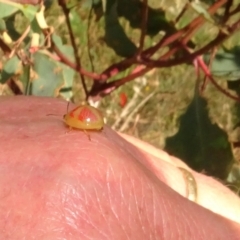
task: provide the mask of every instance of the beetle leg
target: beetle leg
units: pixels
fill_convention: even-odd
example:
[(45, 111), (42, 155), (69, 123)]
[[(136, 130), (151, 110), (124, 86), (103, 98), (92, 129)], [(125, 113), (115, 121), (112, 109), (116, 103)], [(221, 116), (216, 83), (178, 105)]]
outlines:
[(83, 130), (83, 131), (87, 136), (89, 140), (90, 142), (91, 140), (91, 138), (89, 132), (84, 129)]

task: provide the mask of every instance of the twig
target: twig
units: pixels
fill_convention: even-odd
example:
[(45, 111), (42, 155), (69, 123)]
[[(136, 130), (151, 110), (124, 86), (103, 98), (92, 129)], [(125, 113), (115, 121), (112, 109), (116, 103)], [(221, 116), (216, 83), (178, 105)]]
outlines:
[(139, 43), (139, 47), (137, 53), (137, 55), (141, 54), (142, 51), (144, 46), (144, 41), (146, 33), (148, 18), (148, 0), (143, 0), (142, 7), (142, 13), (141, 17), (142, 15), (141, 28), (141, 34)]
[(155, 67), (149, 68), (150, 67), (146, 67), (142, 69), (129, 75), (125, 77), (112, 82), (101, 84), (98, 89), (91, 89), (89, 95), (94, 96), (98, 94), (102, 95), (100, 96), (105, 96), (109, 94), (113, 91), (117, 89), (117, 88), (130, 81), (134, 79), (143, 75)]
[(186, 3), (181, 11), (174, 21), (175, 24), (179, 22), (179, 21), (182, 17), (188, 8), (188, 4), (190, 3)]
[(69, 17), (69, 13), (70, 13), (69, 9), (66, 7), (65, 0), (58, 0), (59, 5), (61, 6), (66, 19), (66, 23), (68, 28), (69, 33), (71, 42), (73, 47), (76, 64), (76, 67), (80, 77), (83, 87), (86, 97), (86, 101), (88, 98), (88, 92), (85, 80), (84, 74), (82, 74), (80, 70), (81, 68), (81, 60), (78, 54), (78, 51), (74, 36), (71, 25)]
[(131, 127), (130, 132), (127, 132), (131, 135), (134, 135), (134, 132), (137, 126), (137, 125), (140, 121), (140, 114), (137, 114), (133, 122), (133, 126)]
[[(154, 46), (149, 48), (144, 51), (143, 50), (142, 56), (146, 57), (150, 57), (151, 56), (162, 47), (168, 46), (170, 44), (179, 39), (188, 32), (188, 30), (196, 27), (201, 25), (204, 20), (203, 16), (199, 16), (195, 19), (188, 25), (174, 34), (170, 36), (164, 37)], [(108, 68), (102, 72), (101, 77), (105, 82), (109, 77), (113, 77), (119, 73), (119, 72), (124, 71), (128, 68), (134, 63), (134, 59), (133, 58), (129, 58), (121, 61)], [(224, 4), (225, 4), (227, 0), (220, 0), (222, 1), (218, 1), (208, 9), (209, 14), (214, 14), (218, 9), (220, 7)], [(190, 35), (185, 36), (188, 38), (189, 36)], [(93, 92), (94, 92), (93, 88), (91, 91), (93, 90)], [(151, 70), (152, 68), (148, 69)], [(138, 77), (139, 75), (135, 76)], [(148, 71), (143, 71), (146, 72)]]
[(230, 35), (240, 29), (240, 20), (239, 20), (233, 24), (234, 25), (228, 27), (228, 32), (229, 34), (224, 33), (226, 32), (220, 32), (218, 36), (208, 44), (200, 49), (191, 54), (187, 55), (189, 56), (184, 56), (180, 58), (176, 59), (169, 59), (168, 61), (164, 60), (164, 61), (160, 59), (161, 60), (145, 60), (140, 63), (143, 64), (147, 66), (148, 67), (169, 67), (177, 65), (188, 62), (192, 62), (195, 58), (207, 52), (212, 49), (212, 48), (217, 46), (220, 44), (229, 37), (230, 37)]
[[(217, 48), (213, 48), (212, 51), (212, 52), (209, 59), (208, 65), (208, 69), (211, 68), (212, 64), (213, 61), (216, 54)], [(207, 84), (208, 76), (205, 74), (202, 85), (200, 90), (201, 94), (202, 94), (205, 89)]]
[[(217, 89), (225, 95), (229, 97), (234, 100), (239, 101), (240, 101), (240, 98), (237, 97), (233, 95), (224, 89), (219, 85), (218, 84), (212, 76), (212, 75), (208, 67), (205, 63), (202, 58), (202, 56), (198, 56), (193, 60), (193, 64), (198, 68), (200, 66), (204, 73), (206, 78), (208, 78), (213, 84)], [(210, 58), (209, 65), (211, 65), (213, 59), (215, 54), (215, 51), (214, 51)], [(192, 51), (186, 47), (185, 48), (188, 52)], [(197, 72), (198, 78), (199, 80), (199, 72), (197, 68)]]
[(109, 78), (113, 77), (119, 73), (126, 70), (128, 68), (134, 63), (135, 59), (136, 58), (127, 58), (117, 63), (113, 64), (102, 72), (100, 76), (101, 76), (101, 79), (106, 81)]
[(30, 30), (30, 24), (24, 31), (22, 35), (20, 37), (14, 44), (14, 46), (12, 50), (10, 56), (9, 54), (9, 58), (13, 57), (13, 56), (19, 47), (20, 45), (26, 37), (28, 34)]
[(129, 123), (132, 119), (132, 118), (134, 115), (135, 114), (139, 111), (139, 109), (145, 105), (156, 93), (156, 91), (154, 91), (152, 92), (140, 102), (128, 116), (125, 120), (123, 124), (119, 130), (121, 132), (123, 132), (128, 127)]
[(87, 33), (87, 42), (88, 48), (87, 46), (88, 55), (90, 62), (92, 72), (96, 71), (94, 70), (94, 66), (92, 56), (90, 50), (90, 31), (91, 17), (93, 9), (93, 0), (92, 1), (91, 6), (88, 17)]
[(229, 15), (233, 16), (234, 15), (238, 13), (239, 13), (240, 9), (240, 4), (238, 4), (238, 5)]
[[(143, 53), (147, 55), (151, 55), (156, 52), (159, 48), (167, 46), (175, 41), (182, 38), (182, 36), (188, 32), (189, 30), (194, 29), (200, 26), (204, 20), (205, 19), (201, 16), (198, 16), (198, 17), (185, 27), (174, 34), (160, 41), (159, 43), (152, 47), (145, 51), (147, 52)], [(218, 1), (208, 9), (209, 14), (214, 14), (222, 5), (226, 3), (227, 0), (220, 0), (222, 1)]]
[(76, 64), (74, 63), (65, 56), (59, 49), (51, 39), (51, 46), (52, 50), (56, 53), (59, 58), (59, 62), (60, 61), (68, 66), (73, 69), (80, 73), (93, 79), (99, 79), (100, 81), (101, 77), (100, 75), (99, 77), (99, 75), (95, 73), (89, 72), (82, 68), (78, 69)]
[(222, 21), (222, 23), (224, 23), (228, 21), (230, 15), (229, 12), (230, 14), (230, 9), (233, 3), (233, 0), (228, 0), (226, 4), (225, 9), (224, 15)]
[(139, 91), (135, 91), (132, 97), (131, 98), (131, 99), (123, 109), (121, 113), (118, 117), (114, 123), (111, 127), (112, 127), (112, 129), (116, 130), (121, 121), (128, 115), (129, 115), (133, 107), (137, 105), (136, 104), (139, 94), (140, 90), (142, 89), (139, 89)]
[(240, 98), (236, 96), (233, 95), (221, 87), (215, 80), (212, 76), (209, 69), (208, 68), (202, 59), (203, 58), (198, 57), (197, 60), (198, 63), (200, 67), (201, 67), (203, 71), (215, 87), (222, 93), (232, 99), (238, 102), (240, 102)]
[[(183, 56), (182, 58), (165, 60), (155, 60), (157, 61), (151, 60), (143, 62), (142, 62), (146, 67), (123, 78), (113, 81), (115, 82), (106, 83), (99, 87), (98, 91), (99, 92), (95, 91), (90, 92), (91, 95), (95, 95), (100, 93), (104, 96), (111, 93), (114, 90), (120, 86), (134, 79), (135, 78), (140, 76), (146, 73), (153, 68), (158, 67), (169, 67), (181, 64), (188, 62), (192, 62), (199, 56), (207, 52), (214, 47), (218, 46), (220, 44), (230, 36), (230, 34), (227, 34), (223, 32), (220, 32), (218, 36), (212, 41), (208, 44), (202, 48), (187, 56)], [(228, 27), (228, 29), (229, 33), (233, 33), (240, 29), (240, 20)], [(112, 89), (110, 90), (106, 91), (108, 90), (106, 89)]]

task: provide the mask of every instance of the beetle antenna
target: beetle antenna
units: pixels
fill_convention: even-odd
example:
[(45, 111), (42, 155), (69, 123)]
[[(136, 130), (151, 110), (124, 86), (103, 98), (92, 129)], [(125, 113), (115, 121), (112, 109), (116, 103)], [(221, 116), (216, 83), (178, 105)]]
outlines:
[(67, 109), (67, 114), (68, 112), (69, 106), (69, 102), (68, 100)]

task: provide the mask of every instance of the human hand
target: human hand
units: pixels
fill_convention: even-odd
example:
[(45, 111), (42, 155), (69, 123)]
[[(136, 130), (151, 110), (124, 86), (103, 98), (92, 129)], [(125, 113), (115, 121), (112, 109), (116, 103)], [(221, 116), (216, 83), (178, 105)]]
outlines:
[[(76, 239), (180, 239), (240, 239), (240, 200), (225, 187), (213, 179), (197, 173), (192, 172), (197, 184), (198, 190), (197, 204), (192, 202), (185, 198), (186, 194), (186, 183), (181, 172), (178, 167), (183, 167), (191, 171), (183, 162), (134, 138), (124, 135), (124, 139), (105, 125), (103, 132), (90, 132), (91, 142), (84, 132), (76, 130), (69, 131), (62, 121), (62, 116), (66, 110), (66, 102), (50, 98), (22, 97), (1, 97), (0, 102), (0, 142), (1, 146), (0, 163), (0, 239), (6, 240), (37, 239), (46, 240), (65, 239), (69, 240)], [(47, 114), (56, 114), (60, 117), (47, 116)]]

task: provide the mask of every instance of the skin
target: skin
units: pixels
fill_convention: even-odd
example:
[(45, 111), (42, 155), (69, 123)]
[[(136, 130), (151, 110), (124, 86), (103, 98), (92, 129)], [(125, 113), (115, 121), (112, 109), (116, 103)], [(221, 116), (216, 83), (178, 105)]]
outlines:
[[(47, 240), (100, 239), (164, 239), (168, 240), (185, 239), (240, 239), (240, 200), (224, 186), (212, 178), (193, 172), (180, 160), (170, 156), (166, 153), (136, 139), (125, 135), (120, 135), (105, 126), (103, 131), (91, 132), (91, 141), (89, 141), (85, 133), (77, 130), (69, 130), (61, 119), (65, 112), (66, 102), (56, 99), (31, 97), (0, 97), (0, 144), (1, 148), (0, 161), (0, 239), (8, 240), (35, 239)], [(194, 177), (198, 187), (198, 203), (191, 202), (186, 197), (186, 184), (182, 172), (178, 167), (188, 169)], [(60, 117), (47, 116), (47, 114), (56, 114)]]

